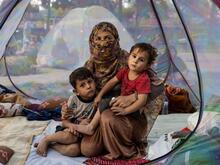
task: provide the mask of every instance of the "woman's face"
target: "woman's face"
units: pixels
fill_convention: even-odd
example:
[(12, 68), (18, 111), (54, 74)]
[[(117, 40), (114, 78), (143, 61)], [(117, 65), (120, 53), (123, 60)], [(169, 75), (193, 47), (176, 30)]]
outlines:
[(113, 35), (109, 32), (107, 31), (99, 30), (99, 32), (98, 30), (94, 36), (94, 40), (95, 48), (101, 52), (102, 53), (106, 53), (111, 50), (112, 50), (113, 46), (114, 48), (115, 39)]

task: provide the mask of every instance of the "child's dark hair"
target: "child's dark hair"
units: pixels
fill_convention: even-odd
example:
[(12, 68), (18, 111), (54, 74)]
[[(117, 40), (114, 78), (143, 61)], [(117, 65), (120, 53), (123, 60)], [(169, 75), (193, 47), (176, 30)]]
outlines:
[(135, 49), (139, 49), (140, 52), (146, 51), (149, 55), (148, 64), (150, 64), (150, 65), (155, 61), (158, 54), (157, 53), (157, 49), (150, 44), (146, 43), (137, 43), (131, 47), (130, 53)]
[(72, 88), (76, 88), (76, 81), (79, 80), (84, 80), (90, 78), (94, 79), (94, 77), (90, 70), (88, 70), (88, 69), (84, 67), (79, 67), (81, 68), (78, 68), (71, 73), (69, 77), (69, 80), (70, 84), (74, 87)]

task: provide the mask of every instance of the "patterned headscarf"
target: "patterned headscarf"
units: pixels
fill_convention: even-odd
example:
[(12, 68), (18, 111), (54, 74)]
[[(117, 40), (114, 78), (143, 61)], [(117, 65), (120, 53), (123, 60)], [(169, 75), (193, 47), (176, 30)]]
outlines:
[[(119, 43), (119, 37), (118, 32), (115, 26), (112, 24), (108, 22), (102, 22), (96, 25), (95, 25), (90, 35), (89, 41), (90, 51), (91, 55), (89, 60), (85, 63), (85, 67), (92, 71), (92, 72), (97, 79), (97, 86), (98, 90), (102, 88), (108, 80), (115, 76), (115, 75), (119, 68), (126, 66), (127, 62), (128, 53), (124, 50), (121, 49)], [(112, 39), (100, 40), (100, 42), (95, 42), (95, 37), (99, 34), (104, 32), (109, 32), (113, 37)]]

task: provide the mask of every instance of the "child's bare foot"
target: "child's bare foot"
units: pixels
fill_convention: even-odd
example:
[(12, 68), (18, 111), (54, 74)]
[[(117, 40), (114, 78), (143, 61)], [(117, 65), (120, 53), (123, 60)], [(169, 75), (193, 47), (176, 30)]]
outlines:
[(39, 143), (35, 143), (34, 146), (35, 147), (37, 147), (36, 151), (37, 153), (38, 154), (44, 157), (48, 156), (47, 155), (47, 151), (49, 143), (50, 142), (48, 142), (46, 137), (42, 138), (44, 139), (41, 139)]

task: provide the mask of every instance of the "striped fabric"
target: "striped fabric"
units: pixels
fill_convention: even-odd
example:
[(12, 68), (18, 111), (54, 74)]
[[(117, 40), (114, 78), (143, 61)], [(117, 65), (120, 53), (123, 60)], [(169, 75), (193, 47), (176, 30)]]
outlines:
[(149, 161), (148, 160), (142, 159), (143, 158), (128, 160), (109, 160), (105, 159), (101, 156), (97, 157), (92, 157), (88, 159), (84, 162), (87, 165), (138, 165), (145, 164)]

